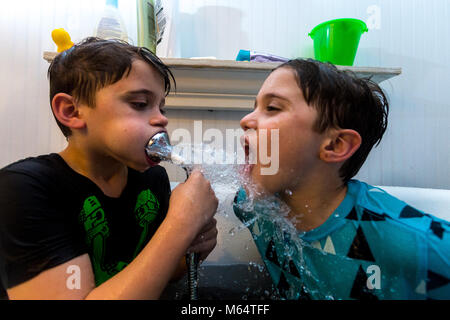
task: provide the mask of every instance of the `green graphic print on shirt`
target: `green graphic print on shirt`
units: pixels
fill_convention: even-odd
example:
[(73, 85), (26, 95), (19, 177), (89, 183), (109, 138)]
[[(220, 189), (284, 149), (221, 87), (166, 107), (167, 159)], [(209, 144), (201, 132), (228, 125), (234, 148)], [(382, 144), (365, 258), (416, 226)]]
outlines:
[(156, 217), (160, 205), (155, 195), (148, 189), (143, 191), (139, 194), (134, 212), (135, 212), (135, 216), (139, 226), (143, 228), (139, 242), (134, 253), (135, 258), (144, 245), (144, 242), (148, 234), (150, 224)]
[[(91, 261), (97, 286), (101, 284), (119, 272), (127, 266), (129, 262), (120, 261), (106, 262), (105, 258), (106, 254), (106, 241), (110, 236), (110, 228), (103, 209), (99, 201), (96, 196), (91, 196), (86, 198), (79, 216), (80, 221), (86, 232), (86, 242), (88, 246), (92, 251)], [(148, 189), (143, 191), (138, 195), (134, 212), (137, 223), (143, 229), (133, 255), (133, 260), (145, 245), (145, 239), (147, 238), (150, 224), (157, 216), (160, 205), (155, 195)]]

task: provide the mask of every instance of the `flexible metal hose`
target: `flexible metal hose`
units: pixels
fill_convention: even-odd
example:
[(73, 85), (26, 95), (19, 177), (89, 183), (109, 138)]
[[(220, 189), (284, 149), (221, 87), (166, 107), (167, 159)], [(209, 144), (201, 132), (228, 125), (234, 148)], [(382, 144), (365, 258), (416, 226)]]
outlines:
[(188, 282), (189, 296), (190, 300), (198, 300), (198, 254), (196, 253), (190, 253), (186, 255), (186, 262), (188, 269)]
[[(198, 253), (190, 253), (186, 255), (186, 259), (188, 283), (189, 296), (190, 300), (198, 300), (198, 269), (199, 257)], [(190, 169), (185, 166), (182, 166), (186, 173), (186, 181), (189, 177), (190, 173)]]

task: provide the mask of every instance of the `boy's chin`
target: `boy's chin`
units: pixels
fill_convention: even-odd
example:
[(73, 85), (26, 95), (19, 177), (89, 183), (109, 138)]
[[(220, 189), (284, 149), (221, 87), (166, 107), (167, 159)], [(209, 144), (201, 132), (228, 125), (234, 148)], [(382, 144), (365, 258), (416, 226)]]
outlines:
[(256, 198), (260, 198), (270, 196), (280, 192), (283, 188), (278, 174), (270, 175), (265, 175), (261, 174), (261, 167), (258, 165), (246, 165), (241, 168), (241, 175), (244, 181), (246, 191)]
[(276, 188), (276, 184), (274, 184), (274, 179), (269, 176), (252, 175), (247, 187), (248, 187), (248, 189), (255, 198), (261, 198), (269, 196), (276, 194), (279, 190)]
[(146, 162), (144, 163), (128, 163), (127, 165), (128, 167), (133, 169), (139, 172), (144, 172), (153, 167), (158, 165), (160, 163), (150, 163)]

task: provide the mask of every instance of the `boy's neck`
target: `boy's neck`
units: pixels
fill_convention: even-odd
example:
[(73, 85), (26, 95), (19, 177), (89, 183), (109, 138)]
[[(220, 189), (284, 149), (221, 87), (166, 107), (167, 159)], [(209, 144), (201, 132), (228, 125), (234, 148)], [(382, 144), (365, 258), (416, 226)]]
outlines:
[(60, 152), (59, 154), (72, 169), (78, 173), (86, 177), (97, 185), (102, 191), (106, 195), (110, 197), (119, 197), (121, 194), (127, 183), (128, 175), (128, 168), (124, 165), (110, 158), (94, 155), (70, 145), (66, 149)]
[(286, 193), (282, 196), (283, 199), (291, 209), (290, 217), (297, 229), (305, 232), (316, 228), (323, 224), (334, 212), (345, 198), (347, 191), (347, 184), (342, 185), (342, 182), (339, 178), (334, 181), (330, 181), (330, 179), (320, 182), (316, 180), (314, 183), (306, 184), (298, 187), (290, 195)]

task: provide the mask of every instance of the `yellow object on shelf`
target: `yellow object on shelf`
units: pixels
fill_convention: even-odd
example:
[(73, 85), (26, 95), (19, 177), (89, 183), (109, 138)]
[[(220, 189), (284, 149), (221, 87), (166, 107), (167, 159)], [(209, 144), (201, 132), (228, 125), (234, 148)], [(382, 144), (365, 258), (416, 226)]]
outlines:
[(57, 52), (59, 53), (71, 48), (74, 44), (71, 40), (69, 33), (62, 28), (58, 28), (60, 29), (54, 29), (51, 34), (53, 40), (57, 46)]

